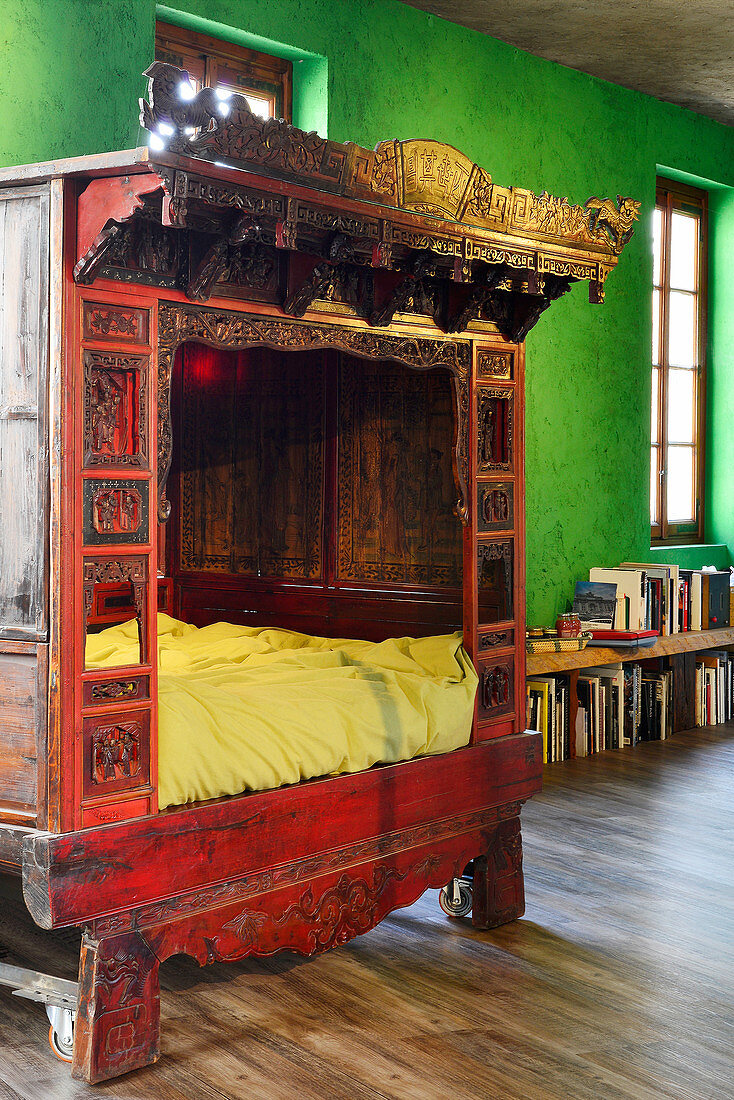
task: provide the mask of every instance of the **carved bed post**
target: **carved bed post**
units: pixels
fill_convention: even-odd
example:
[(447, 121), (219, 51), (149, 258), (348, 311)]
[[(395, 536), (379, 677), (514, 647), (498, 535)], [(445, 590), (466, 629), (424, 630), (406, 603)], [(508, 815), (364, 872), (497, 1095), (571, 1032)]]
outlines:
[(137, 931), (99, 940), (92, 939), (86, 932), (83, 936), (80, 963), (80, 998), (75, 1030), (72, 1076), (93, 1084), (154, 1063), (160, 1056), (159, 960)]
[(521, 917), (525, 910), (521, 828), (519, 815), (502, 822), (490, 836), (486, 853), (474, 860), (473, 900), (472, 921), (474, 927), (481, 929), (491, 929)]

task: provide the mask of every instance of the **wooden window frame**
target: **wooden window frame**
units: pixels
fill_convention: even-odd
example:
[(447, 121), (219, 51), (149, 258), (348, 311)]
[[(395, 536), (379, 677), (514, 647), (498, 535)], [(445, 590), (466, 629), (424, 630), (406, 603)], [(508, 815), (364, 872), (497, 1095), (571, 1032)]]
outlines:
[(162, 22), (157, 22), (155, 37), (155, 59), (173, 64), (186, 70), (199, 87), (212, 86), (223, 83), (242, 93), (269, 98), (273, 116), (292, 122), (292, 61), (261, 53), (214, 37)]
[[(662, 289), (658, 339), (658, 354), (657, 435), (660, 459), (660, 471), (657, 482), (657, 523), (651, 522), (651, 541), (653, 545), (702, 543), (704, 534), (704, 467), (707, 318), (708, 205), (706, 192), (665, 178), (658, 178), (656, 182), (656, 208), (663, 209), (663, 231), (661, 245), (661, 283), (653, 283), (653, 291)], [(667, 430), (669, 297), (670, 289), (669, 266), (672, 211), (695, 209), (700, 216), (697, 281), (696, 343), (698, 356), (694, 445), (696, 449), (694, 494), (696, 515), (693, 522), (667, 522)]]

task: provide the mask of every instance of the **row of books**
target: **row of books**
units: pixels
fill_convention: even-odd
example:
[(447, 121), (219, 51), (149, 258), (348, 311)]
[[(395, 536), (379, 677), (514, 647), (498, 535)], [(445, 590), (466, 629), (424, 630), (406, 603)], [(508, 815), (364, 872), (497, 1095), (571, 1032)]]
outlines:
[(734, 653), (726, 650), (698, 654), (696, 665), (695, 694), (695, 722), (697, 726), (713, 725), (731, 720), (734, 715)]
[(730, 575), (728, 571), (687, 570), (675, 565), (632, 563), (626, 562), (615, 568), (592, 568), (589, 572), (589, 582), (577, 582), (573, 608), (579, 615), (584, 629), (613, 629), (619, 631), (656, 631), (662, 635), (728, 626), (730, 621)]
[[(571, 683), (568, 675), (537, 676), (527, 679), (527, 728), (542, 733), (544, 762), (556, 762), (575, 756), (588, 756), (606, 749), (614, 750), (643, 741), (667, 739), (672, 729), (672, 672), (668, 670), (648, 670), (638, 663), (617, 664), (586, 668), (579, 673), (576, 688), (575, 720), (572, 728)], [(725, 676), (734, 692), (734, 658), (726, 671), (718, 672), (723, 684)]]

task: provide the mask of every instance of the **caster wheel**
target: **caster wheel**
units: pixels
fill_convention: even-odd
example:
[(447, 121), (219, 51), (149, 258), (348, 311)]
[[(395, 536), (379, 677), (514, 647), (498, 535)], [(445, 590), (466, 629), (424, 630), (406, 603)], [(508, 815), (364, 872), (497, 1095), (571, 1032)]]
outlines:
[(453, 918), (463, 917), (471, 911), (473, 895), (472, 886), (460, 879), (455, 879), (441, 890), (439, 896), (439, 904), (444, 913)]
[(73, 1038), (69, 1041), (65, 1041), (56, 1031), (52, 1024), (49, 1029), (49, 1043), (52, 1050), (56, 1057), (62, 1061), (68, 1063), (72, 1063), (73, 1047)]

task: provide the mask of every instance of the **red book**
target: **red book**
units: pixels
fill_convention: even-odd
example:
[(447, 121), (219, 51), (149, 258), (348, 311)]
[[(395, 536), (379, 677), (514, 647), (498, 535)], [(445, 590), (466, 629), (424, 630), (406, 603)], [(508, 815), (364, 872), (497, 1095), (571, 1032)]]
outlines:
[(659, 636), (659, 632), (655, 630), (641, 631), (629, 631), (596, 629), (591, 632), (592, 636), (588, 644), (600, 646), (637, 648), (652, 645)]

